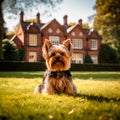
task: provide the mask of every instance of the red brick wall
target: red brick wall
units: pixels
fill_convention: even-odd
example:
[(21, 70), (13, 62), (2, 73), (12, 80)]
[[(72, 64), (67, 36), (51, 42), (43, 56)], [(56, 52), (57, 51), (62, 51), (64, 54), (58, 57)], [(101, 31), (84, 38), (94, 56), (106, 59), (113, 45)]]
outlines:
[(25, 41), (25, 61), (29, 61), (29, 53), (30, 51), (35, 52), (37, 52), (37, 61), (39, 62), (42, 58), (42, 50), (41, 52), (43, 42), (42, 41), (42, 37), (40, 31), (37, 35), (37, 46), (29, 46), (29, 34), (31, 34), (31, 32), (27, 32), (26, 34), (25, 32), (25, 39), (24, 37)]
[(37, 52), (37, 61), (39, 62), (42, 58), (41, 59), (42, 55), (41, 52), (42, 54), (41, 49), (40, 47), (25, 47), (25, 52), (26, 50), (25, 57), (25, 61), (29, 61), (29, 54), (30, 50), (32, 52)]
[[(84, 30), (79, 25), (75, 25), (77, 26), (71, 31), (67, 33), (58, 22), (55, 19), (52, 21), (47, 25), (42, 28), (41, 27), (41, 31), (34, 23), (30, 25), (29, 26), (26, 30), (23, 31), (21, 24), (18, 27), (17, 35), (18, 37), (22, 42), (25, 48), (25, 61), (28, 61), (29, 59), (29, 51), (37, 52), (37, 57), (38, 55), (37, 60), (38, 62), (43, 59), (42, 56), (42, 46), (44, 42), (44, 39), (49, 39), (49, 36), (59, 36), (60, 38), (60, 43), (62, 44), (63, 41), (68, 38), (72, 39), (73, 38), (78, 39), (82, 39), (83, 41), (83, 49), (74, 49), (73, 52), (76, 53), (82, 53), (83, 55), (83, 59), (87, 53), (90, 55), (97, 55), (99, 54), (99, 50), (101, 45), (101, 38), (99, 38), (99, 36), (95, 33), (97, 32), (91, 32), (90, 36), (88, 36)], [(29, 34), (37, 34), (37, 44), (38, 42), (37, 46), (29, 46)], [(98, 49), (96, 50), (91, 50), (90, 47), (90, 41), (91, 43), (90, 39), (94, 38), (92, 39), (98, 39)], [(52, 33), (48, 32), (49, 27), (50, 28), (52, 29)], [(56, 33), (57, 28), (58, 29), (60, 30), (60, 33)], [(71, 36), (73, 35), (71, 33), (74, 31), (75, 32), (75, 36)], [(84, 33), (82, 34), (84, 35), (80, 36), (80, 32)]]
[[(49, 39), (49, 36), (59, 36), (60, 38), (60, 43), (62, 43), (66, 38), (65, 39), (65, 34), (66, 34), (64, 30), (63, 32), (63, 28), (62, 30), (61, 26), (59, 26), (59, 24), (54, 21), (55, 22), (51, 22), (51, 24), (44, 29), (42, 30), (43, 34), (43, 42), (45, 38), (46, 39)], [(50, 27), (53, 31), (50, 33), (49, 34), (48, 30)], [(60, 30), (60, 33), (56, 33), (57, 28), (58, 29)]]

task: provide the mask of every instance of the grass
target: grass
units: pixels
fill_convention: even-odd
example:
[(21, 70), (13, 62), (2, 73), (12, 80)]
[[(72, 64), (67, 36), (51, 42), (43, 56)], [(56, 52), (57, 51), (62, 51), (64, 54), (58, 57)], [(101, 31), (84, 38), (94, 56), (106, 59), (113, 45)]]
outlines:
[(40, 94), (38, 95), (34, 95), (33, 93), (35, 86), (39, 84), (41, 81), (43, 76), (43, 72), (0, 72), (0, 120), (40, 120), (50, 120), (48, 119), (57, 120), (120, 120), (120, 72), (72, 72), (73, 78), (74, 78), (74, 82), (77, 87), (77, 97), (68, 96), (63, 94), (61, 95), (56, 95), (44, 96)]

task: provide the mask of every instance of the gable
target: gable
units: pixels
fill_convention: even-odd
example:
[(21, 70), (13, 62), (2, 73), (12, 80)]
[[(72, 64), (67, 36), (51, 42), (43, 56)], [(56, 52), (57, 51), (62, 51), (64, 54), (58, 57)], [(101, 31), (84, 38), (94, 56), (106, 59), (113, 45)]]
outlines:
[(87, 36), (84, 30), (78, 25), (75, 25), (67, 29), (67, 34), (72, 37), (78, 37), (76, 38), (83, 37)]
[(89, 35), (89, 38), (100, 39), (101, 41), (102, 38), (101, 37), (96, 30), (92, 29), (92, 31), (91, 29), (88, 35)]
[(23, 40), (24, 36), (24, 32), (23, 29), (22, 24), (19, 24), (18, 27), (17, 33), (15, 34), (22, 43), (23, 45), (24, 43), (24, 38)]
[(22, 42), (18, 37), (17, 35), (14, 35), (11, 40), (14, 41), (15, 45), (16, 43), (17, 48), (19, 48), (19, 50), (22, 46)]
[(44, 25), (43, 26), (41, 29), (42, 32), (46, 34), (55, 35), (64, 35), (66, 32), (60, 24), (61, 23), (57, 23), (59, 22), (55, 19), (53, 19), (53, 20), (49, 22)]

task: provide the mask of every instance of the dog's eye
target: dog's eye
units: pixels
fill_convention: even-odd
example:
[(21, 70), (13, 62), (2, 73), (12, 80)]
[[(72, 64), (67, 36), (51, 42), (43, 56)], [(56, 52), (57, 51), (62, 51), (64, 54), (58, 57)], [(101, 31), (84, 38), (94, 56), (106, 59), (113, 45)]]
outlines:
[(56, 55), (57, 54), (53, 53), (49, 56), (51, 57)]
[(62, 52), (61, 55), (62, 56), (65, 54)]

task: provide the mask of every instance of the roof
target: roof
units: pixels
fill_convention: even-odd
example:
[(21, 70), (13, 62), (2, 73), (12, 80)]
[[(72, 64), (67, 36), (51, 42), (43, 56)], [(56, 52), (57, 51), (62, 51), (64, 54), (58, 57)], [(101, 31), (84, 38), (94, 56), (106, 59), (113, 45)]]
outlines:
[(95, 34), (97, 38), (102, 39), (102, 38), (95, 29), (90, 29), (92, 30), (89, 30), (88, 36), (90, 37), (94, 37), (93, 34)]
[(12, 42), (13, 40), (16, 44), (18, 48), (21, 48), (22, 44), (21, 40), (16, 36), (18, 35), (14, 35), (11, 40)]
[[(21, 24), (24, 32), (25, 30), (26, 32), (27, 28), (31, 25), (31, 22), (22, 22)], [(39, 29), (45, 24), (43, 23), (34, 23), (34, 25), (36, 25)]]
[(43, 30), (44, 29), (54, 21), (59, 25), (64, 32), (66, 32), (61, 25), (56, 19), (54, 19), (50, 21), (43, 25), (40, 30)]
[(71, 32), (77, 25), (73, 25), (75, 26), (72, 26), (67, 29), (67, 33)]
[[(87, 29), (86, 31), (85, 29), (80, 27), (79, 24), (75, 24), (77, 25), (72, 26), (67, 29), (67, 33), (69, 33), (75, 29), (77, 26), (81, 31), (82, 32), (87, 35), (88, 35)], [(89, 30), (89, 29), (88, 28), (88, 30)]]
[(48, 26), (53, 20), (50, 21), (43, 25), (40, 29), (42, 30)]
[(65, 31), (71, 26), (66, 25), (62, 25), (62, 26)]
[(88, 34), (89, 34), (90, 29), (86, 28), (83, 28), (83, 29), (87, 35)]
[(31, 25), (33, 25), (37, 28), (42, 31), (44, 29), (54, 21), (60, 26), (62, 30), (68, 33), (70, 33), (74, 28), (78, 27), (82, 30), (81, 31), (90, 37), (92, 37), (92, 35), (93, 33), (97, 35), (98, 38), (102, 38), (101, 37), (96, 30), (92, 29), (91, 30), (86, 28), (82, 28), (78, 26), (80, 25), (78, 24), (77, 24), (73, 26), (69, 27), (71, 26), (66, 25), (62, 25), (55, 19), (52, 20), (46, 23), (35, 23), (31, 24), (31, 22), (23, 22), (25, 21), (21, 22), (21, 24), (23, 31), (27, 31), (28, 29), (28, 27), (29, 29)]

